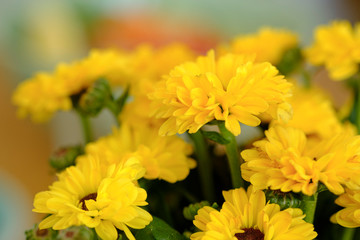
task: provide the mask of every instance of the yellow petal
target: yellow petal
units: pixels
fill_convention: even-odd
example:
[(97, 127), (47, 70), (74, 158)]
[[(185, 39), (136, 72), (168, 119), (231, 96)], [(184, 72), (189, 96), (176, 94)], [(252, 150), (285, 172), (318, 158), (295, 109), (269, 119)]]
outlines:
[(235, 136), (240, 135), (241, 131), (240, 125), (236, 117), (232, 115), (229, 115), (225, 121), (225, 126), (229, 131), (235, 135)]
[(107, 240), (115, 240), (118, 238), (118, 234), (116, 229), (114, 225), (109, 221), (101, 221), (101, 223), (96, 227), (95, 228), (96, 233), (102, 238), (100, 239)]

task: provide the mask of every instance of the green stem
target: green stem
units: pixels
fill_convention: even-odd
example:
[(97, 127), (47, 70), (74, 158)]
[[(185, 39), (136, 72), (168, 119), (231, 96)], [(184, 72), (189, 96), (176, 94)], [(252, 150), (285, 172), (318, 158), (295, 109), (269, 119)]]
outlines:
[(309, 89), (310, 89), (311, 85), (311, 78), (309, 72), (308, 72), (304, 70), (302, 72), (304, 83), (304, 88)]
[(105, 103), (106, 107), (110, 110), (113, 115), (118, 126), (120, 126), (119, 116), (123, 109), (129, 96), (129, 92), (130, 88), (131, 87), (127, 86), (121, 96), (120, 96), (116, 101), (112, 95), (107, 99)]
[(78, 114), (80, 118), (82, 127), (83, 128), (83, 132), (85, 143), (87, 143), (91, 142), (93, 138), (92, 136), (92, 132), (90, 122), (88, 117), (84, 114), (79, 111), (77, 111)]
[(170, 207), (167, 201), (166, 200), (166, 193), (162, 192), (159, 188), (160, 191), (157, 191), (158, 199), (158, 205), (157, 209), (161, 209), (161, 211), (157, 214), (159, 214), (158, 217), (160, 217), (168, 224), (173, 227), (174, 227), (174, 221), (172, 216)]
[(180, 188), (179, 190), (179, 194), (182, 194), (189, 202), (194, 204), (195, 203), (199, 202), (199, 200), (194, 196), (186, 189), (184, 188)]
[(107, 100), (105, 106), (109, 109), (113, 116), (118, 126), (120, 125), (119, 120), (119, 110), (117, 104), (112, 100)]
[(232, 182), (232, 184), (234, 188), (245, 187), (244, 180), (242, 179), (240, 165), (241, 161), (239, 152), (238, 151), (237, 143), (235, 137), (230, 131), (226, 129), (224, 121), (219, 121), (218, 126), (221, 134), (225, 139), (229, 141), (229, 143), (225, 145), (226, 150), (226, 154), (228, 159), (230, 170)]
[(352, 240), (354, 239), (355, 231), (356, 233), (356, 228), (344, 228), (341, 240)]
[(200, 181), (202, 188), (203, 194), (206, 200), (213, 201), (215, 200), (213, 174), (213, 167), (209, 153), (207, 144), (201, 130), (200, 130), (195, 133), (191, 134), (190, 134), (195, 146), (195, 153), (197, 157), (198, 163), (198, 168), (200, 177)]
[(311, 196), (303, 195), (302, 199), (302, 203), (301, 207), (303, 211), (306, 216), (305, 216), (304, 220), (309, 223), (313, 223), (317, 202), (318, 193), (315, 193), (315, 194)]
[(360, 133), (360, 73), (347, 80), (348, 87), (352, 90), (354, 99), (353, 100), (353, 105), (351, 111), (349, 115), (345, 120), (348, 120), (356, 126), (357, 128), (358, 133)]
[(360, 133), (360, 83), (357, 82), (357, 84), (355, 92), (355, 100), (354, 107), (358, 108), (356, 110), (355, 108), (356, 115), (355, 124), (357, 128), (359, 135)]

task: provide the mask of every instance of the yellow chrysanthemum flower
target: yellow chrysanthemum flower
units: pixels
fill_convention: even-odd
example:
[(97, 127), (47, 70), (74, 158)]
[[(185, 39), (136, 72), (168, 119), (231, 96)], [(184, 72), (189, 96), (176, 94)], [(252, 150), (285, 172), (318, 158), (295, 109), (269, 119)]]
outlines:
[(53, 183), (49, 191), (44, 191), (36, 194), (34, 201), (34, 212), (49, 214), (39, 225), (40, 230), (51, 227), (56, 230), (65, 229), (71, 226), (85, 225), (91, 228), (95, 228), (97, 234), (104, 240), (116, 240), (118, 237), (117, 229), (123, 230), (129, 239), (136, 240), (128, 228), (142, 229), (152, 221), (152, 216), (146, 211), (138, 206), (148, 205), (146, 201), (147, 194), (145, 190), (137, 186), (136, 180), (142, 177), (145, 171), (136, 158), (134, 157), (127, 159), (119, 164), (107, 165), (102, 164), (103, 159), (101, 159), (97, 156), (89, 156), (78, 161), (77, 166), (68, 167), (65, 171), (58, 175), (59, 180)]
[(150, 107), (151, 103), (149, 99), (145, 96), (143, 97), (138, 97), (133, 100), (125, 105), (120, 115), (119, 116), (119, 122), (127, 124), (133, 126), (136, 128), (138, 126), (145, 125), (149, 127), (159, 129), (162, 124), (164, 123), (164, 119), (159, 119), (149, 116), (150, 112)]
[(254, 34), (242, 35), (235, 37), (228, 46), (220, 46), (219, 52), (230, 52), (236, 54), (256, 54), (256, 62), (269, 62), (274, 65), (278, 64), (283, 56), (286, 50), (292, 49), (298, 45), (298, 38), (296, 34), (286, 30), (275, 29), (268, 27), (262, 27), (258, 32)]
[(13, 103), (19, 107), (19, 117), (24, 117), (30, 114), (34, 121), (41, 122), (48, 120), (57, 111), (61, 110), (66, 111), (72, 108), (71, 96), (78, 94), (90, 86), (94, 82), (100, 78), (104, 78), (114, 85), (125, 85), (128, 78), (128, 60), (126, 56), (115, 50), (92, 50), (88, 57), (82, 60), (74, 62), (70, 64), (59, 64), (53, 73), (40, 73), (20, 84), (15, 91), (13, 97)]
[(332, 215), (330, 220), (334, 223), (336, 223), (342, 226), (349, 228), (355, 228), (360, 227), (360, 189), (356, 190), (346, 189), (346, 192), (338, 197), (335, 201), (336, 204), (345, 208)]
[(282, 104), (289, 95), (291, 84), (286, 81), (270, 63), (253, 63), (253, 57), (229, 54), (222, 56), (216, 60), (213, 50), (205, 56), (201, 56), (194, 62), (188, 62), (176, 67), (170, 72), (169, 76), (157, 84), (155, 91), (148, 96), (153, 100), (153, 114), (158, 118), (163, 118), (167, 120), (161, 127), (159, 131), (160, 135), (172, 135), (178, 133), (183, 133), (188, 130), (190, 133), (194, 133), (205, 124), (215, 119), (225, 121), (225, 127), (235, 135), (240, 135), (240, 127), (239, 122), (252, 126), (258, 126), (260, 121), (257, 115), (268, 110), (270, 105), (278, 105), (280, 110)]
[(184, 179), (188, 176), (190, 169), (194, 168), (196, 164), (194, 160), (188, 157), (192, 152), (192, 146), (177, 136), (165, 137), (159, 136), (157, 128), (153, 128), (145, 125), (141, 125), (134, 127), (124, 123), (123, 122), (119, 130), (114, 129), (113, 134), (99, 139), (95, 142), (88, 144), (85, 149), (87, 154), (96, 154), (105, 155), (107, 160), (111, 163), (118, 162), (119, 156), (123, 156), (130, 154), (139, 156), (141, 163), (146, 168), (145, 178), (150, 179), (161, 179), (173, 183)]
[(320, 174), (320, 181), (326, 185), (330, 191), (336, 194), (341, 194), (345, 191), (343, 186), (353, 189), (360, 189), (360, 135), (355, 135), (354, 129), (349, 128), (329, 139), (326, 139), (317, 144), (309, 146), (308, 151), (308, 155), (313, 156), (318, 161), (321, 159), (326, 159), (321, 163), (324, 168)]
[(23, 118), (30, 114), (33, 121), (38, 122), (42, 122), (47, 120), (51, 118), (54, 112), (60, 110), (67, 111), (72, 108), (72, 104), (70, 98), (68, 98), (67, 93), (66, 87), (58, 82), (54, 81), (54, 79), (52, 75), (45, 73), (39, 73), (32, 78), (20, 84), (17, 88), (13, 96), (13, 100), (14, 104), (18, 106), (18, 116)]
[(150, 127), (159, 129), (162, 124), (164, 123), (164, 119), (158, 119), (150, 115), (151, 111), (151, 101), (148, 97), (147, 94), (154, 91), (154, 81), (147, 78), (143, 78), (137, 82), (133, 92), (132, 96), (132, 100), (126, 103), (121, 113), (118, 117), (120, 122), (136, 127), (139, 126), (146, 125)]
[(162, 75), (167, 74), (171, 69), (177, 65), (187, 61), (193, 60), (195, 57), (194, 53), (187, 45), (179, 43), (171, 43), (173, 44), (166, 45), (160, 48), (155, 48), (150, 45), (146, 44), (139, 45), (130, 55), (131, 61), (131, 69), (137, 77), (139, 79), (145, 78), (149, 80), (153, 80), (158, 81)]
[(299, 129), (277, 125), (270, 128), (265, 132), (267, 139), (256, 141), (253, 149), (244, 150), (241, 154), (245, 161), (241, 166), (243, 178), (253, 184), (256, 189), (265, 189), (280, 190), (283, 192), (301, 192), (309, 196), (314, 194), (318, 187), (320, 181), (332, 192), (336, 194), (341, 194), (344, 190), (343, 185), (352, 186), (360, 186), (358, 172), (360, 169), (360, 137), (354, 137), (350, 132), (346, 132), (320, 142), (308, 141), (304, 132)]
[(294, 88), (293, 96), (288, 99), (293, 109), (293, 114), (291, 119), (286, 122), (280, 120), (275, 120), (270, 124), (284, 124), (288, 126), (300, 129), (306, 134), (308, 138), (312, 137), (320, 140), (325, 138), (329, 138), (339, 133), (344, 129), (343, 125), (338, 118), (335, 110), (330, 99), (321, 89), (313, 88), (302, 88), (298, 86)]
[(197, 212), (199, 213), (195, 216), (194, 225), (202, 231), (191, 234), (190, 240), (205, 240), (216, 239), (229, 240), (252, 239), (262, 239), (267, 240), (278, 239), (307, 240), (314, 239), (317, 235), (312, 224), (307, 223), (303, 220), (304, 216), (301, 210), (296, 208), (291, 208), (281, 211), (279, 205), (266, 203), (265, 194), (261, 191), (253, 191), (253, 188), (250, 186), (247, 191), (241, 188), (223, 192), (225, 202), (219, 212), (211, 207), (204, 207)]
[(309, 62), (315, 65), (324, 65), (329, 72), (331, 78), (335, 80), (343, 80), (352, 76), (359, 70), (358, 66), (360, 62), (360, 24), (357, 24), (355, 28), (353, 29), (349, 21), (334, 21), (329, 25), (319, 26), (315, 31), (314, 44), (303, 51)]
[(171, 69), (177, 65), (195, 58), (194, 54), (186, 45), (178, 43), (173, 43), (157, 49), (154, 48), (149, 45), (141, 45), (135, 49), (133, 53), (131, 54), (132, 70), (136, 76), (136, 81), (132, 81), (130, 89), (132, 100), (126, 104), (121, 115), (119, 116), (120, 122), (125, 122), (134, 126), (146, 124), (156, 127), (160, 127), (164, 120), (155, 118), (150, 116), (150, 109), (151, 101), (147, 95), (154, 90), (155, 83), (162, 79), (163, 75), (168, 74)]

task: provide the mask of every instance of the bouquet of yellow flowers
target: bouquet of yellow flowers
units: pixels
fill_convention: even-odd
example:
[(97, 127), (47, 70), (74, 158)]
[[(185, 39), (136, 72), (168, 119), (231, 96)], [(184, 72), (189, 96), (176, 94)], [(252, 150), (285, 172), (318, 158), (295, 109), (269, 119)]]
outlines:
[[(26, 232), (27, 239), (95, 239), (114, 240), (118, 239), (159, 240), (262, 240), (357, 239), (356, 228), (360, 226), (360, 138), (357, 134), (360, 130), (360, 28), (345, 21), (335, 21), (330, 24), (316, 29), (312, 46), (302, 47), (296, 34), (283, 29), (263, 28), (253, 34), (239, 36), (203, 53), (196, 52), (184, 44), (175, 43), (159, 48), (143, 44), (132, 50), (118, 49), (93, 49), (86, 58), (70, 63), (59, 64), (53, 72), (38, 73), (18, 86), (12, 98), (20, 117), (30, 116), (36, 122), (48, 121), (57, 111), (75, 111), (83, 126), (84, 142), (76, 146), (64, 146), (50, 157), (49, 163), (57, 172), (57, 179), (47, 190), (35, 194), (33, 211), (44, 214), (44, 219)], [(350, 102), (336, 110), (330, 96), (313, 81), (322, 66), (332, 80), (347, 83), (352, 95)], [(113, 131), (107, 135), (94, 139), (89, 119), (97, 116), (103, 109), (113, 115)]]

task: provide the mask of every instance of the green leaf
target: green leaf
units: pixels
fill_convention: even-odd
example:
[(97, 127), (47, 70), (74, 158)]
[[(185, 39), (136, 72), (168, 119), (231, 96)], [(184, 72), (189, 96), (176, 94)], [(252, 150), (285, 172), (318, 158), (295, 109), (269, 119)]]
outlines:
[(117, 108), (117, 113), (119, 114), (122, 110), (129, 96), (129, 91), (130, 89), (128, 85), (120, 97), (116, 100)]
[(136, 240), (137, 239), (146, 240), (185, 240), (186, 238), (177, 231), (174, 229), (164, 221), (159, 218), (155, 217), (153, 217), (153, 221), (146, 227), (143, 229), (137, 231), (135, 235)]
[(276, 66), (280, 72), (282, 74), (286, 76), (293, 72), (299, 65), (301, 62), (303, 57), (302, 56), (301, 51), (299, 47), (294, 47), (296, 48), (287, 49), (289, 50), (285, 51), (280, 61)]
[(148, 240), (155, 240), (155, 239), (152, 234), (151, 228), (148, 226), (143, 229), (137, 231), (135, 235), (135, 239)]
[(211, 140), (220, 144), (226, 144), (231, 143), (228, 140), (223, 137), (220, 133), (213, 131), (204, 131), (203, 134), (205, 137)]

